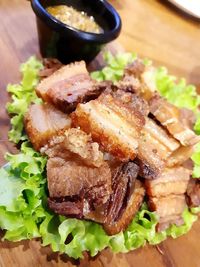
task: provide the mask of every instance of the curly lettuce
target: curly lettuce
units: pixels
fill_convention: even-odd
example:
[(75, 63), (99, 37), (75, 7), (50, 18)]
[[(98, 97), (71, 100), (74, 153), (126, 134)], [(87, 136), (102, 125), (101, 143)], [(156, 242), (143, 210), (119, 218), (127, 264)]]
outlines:
[[(3, 238), (12, 241), (18, 241), (24, 239), (29, 239), (40, 237), (44, 246), (50, 245), (53, 251), (67, 254), (75, 259), (83, 257), (83, 251), (87, 251), (93, 256), (108, 246), (114, 252), (127, 252), (145, 245), (147, 242), (153, 245), (158, 244), (169, 236), (175, 238), (189, 231), (193, 223), (197, 218), (198, 208), (192, 210), (192, 214), (187, 208), (183, 214), (184, 225), (178, 227), (173, 225), (168, 229), (160, 233), (156, 233), (156, 226), (158, 219), (155, 213), (149, 211), (145, 202), (125, 231), (113, 236), (108, 236), (100, 225), (96, 223), (87, 221), (68, 218), (57, 215), (47, 209), (47, 184), (45, 167), (47, 159), (39, 153), (34, 150), (28, 141), (23, 129), (23, 117), (30, 103), (38, 103), (41, 101), (35, 93), (34, 88), (37, 84), (39, 79), (38, 74), (43, 65), (35, 57), (31, 57), (28, 61), (21, 66), (22, 80), (20, 84), (16, 85), (8, 85), (7, 91), (11, 93), (12, 101), (7, 106), (8, 113), (12, 114), (11, 125), (12, 127), (9, 136), (10, 140), (16, 143), (23, 140), (20, 153), (15, 155), (7, 154), (6, 158), (9, 162), (5, 167), (0, 169), (0, 179), (1, 183), (0, 196), (0, 228), (5, 230), (5, 234)], [(182, 89), (184, 90), (184, 95), (179, 100), (178, 106), (186, 106), (194, 111), (198, 108), (199, 100), (194, 99), (196, 95), (194, 87), (188, 86), (182, 81), (179, 85), (175, 85), (175, 78), (167, 74), (166, 69), (161, 68), (157, 70), (157, 83), (161, 94), (168, 98), (169, 101), (173, 100), (170, 94), (174, 94), (173, 87), (179, 97)], [(122, 77), (124, 68), (128, 63), (136, 59), (136, 55), (129, 53), (120, 54), (115, 57), (109, 53), (105, 53), (105, 59), (108, 65), (102, 71), (92, 72), (92, 77), (98, 80), (102, 80), (109, 79), (115, 82)], [(194, 155), (193, 160), (196, 166), (200, 166), (200, 157)], [(200, 167), (193, 170), (197, 177), (200, 171)], [(145, 60), (145, 64), (151, 64), (149, 60)], [(187, 96), (190, 100), (188, 104), (186, 100)], [(198, 150), (200, 154), (200, 147), (197, 147)]]

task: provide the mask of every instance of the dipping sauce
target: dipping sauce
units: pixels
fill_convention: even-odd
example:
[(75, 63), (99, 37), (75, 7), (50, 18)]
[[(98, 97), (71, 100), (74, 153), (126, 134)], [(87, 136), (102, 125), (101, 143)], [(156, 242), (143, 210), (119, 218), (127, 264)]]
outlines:
[(88, 16), (86, 12), (77, 10), (72, 7), (71, 7), (64, 5), (59, 5), (55, 6), (51, 6), (46, 8), (47, 12), (51, 14), (53, 16), (58, 20), (65, 24), (75, 28), (82, 31), (94, 33), (102, 33), (103, 31), (100, 26), (96, 23), (93, 16)]

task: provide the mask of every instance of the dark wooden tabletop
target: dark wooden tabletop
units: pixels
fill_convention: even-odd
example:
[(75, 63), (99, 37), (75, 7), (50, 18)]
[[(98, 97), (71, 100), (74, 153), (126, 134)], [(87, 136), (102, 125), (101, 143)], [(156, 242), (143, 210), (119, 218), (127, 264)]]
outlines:
[[(140, 56), (150, 58), (158, 65), (164, 65), (168, 67), (171, 72), (179, 77), (184, 76), (188, 81), (200, 86), (200, 51), (199, 47), (200, 35), (200, 22), (195, 20), (174, 8), (166, 1), (146, 0), (112, 0), (111, 2), (117, 9), (121, 15), (123, 23), (123, 29), (119, 41), (127, 51), (136, 51)], [(118, 266), (123, 267), (190, 267), (200, 267), (200, 252), (199, 254), (200, 242), (199, 236), (200, 228), (200, 220), (194, 224), (190, 233), (175, 240), (169, 239), (161, 245), (162, 254), (156, 247), (147, 246), (127, 254), (114, 254), (106, 250), (92, 260), (86, 256), (81, 262), (71, 261), (66, 257), (60, 257), (56, 254), (53, 254), (49, 248), (41, 248), (39, 241), (26, 241), (17, 243), (5, 242), (0, 242), (0, 267), (41, 267), (66, 266), (105, 267), (109, 266), (114, 267)], [(34, 54), (39, 55), (37, 35), (34, 16), (31, 10), (29, 2), (24, 0), (0, 0), (0, 93), (0, 163), (2, 166), (5, 162), (4, 156), (6, 152), (16, 152), (14, 145), (7, 141), (7, 132), (9, 128), (9, 119), (5, 110), (5, 103), (10, 100), (6, 91), (6, 86), (9, 82), (14, 83), (18, 82), (20, 78), (19, 71), (19, 64), (24, 61), (30, 56)]]

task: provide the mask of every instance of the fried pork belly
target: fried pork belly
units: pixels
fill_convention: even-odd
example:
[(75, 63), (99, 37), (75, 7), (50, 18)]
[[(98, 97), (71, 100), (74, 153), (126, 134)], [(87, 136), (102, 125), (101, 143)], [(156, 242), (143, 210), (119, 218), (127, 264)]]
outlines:
[(188, 185), (187, 192), (187, 201), (189, 206), (192, 207), (199, 207), (200, 205), (200, 180), (195, 178), (191, 178)]
[(166, 166), (169, 167), (179, 166), (186, 162), (192, 155), (194, 151), (194, 147), (192, 146), (182, 146), (177, 149), (177, 150), (173, 152), (169, 158), (168, 157)]
[(43, 64), (44, 68), (40, 70), (39, 75), (41, 79), (42, 79), (46, 78), (50, 76), (64, 65), (57, 59), (55, 58), (44, 58), (43, 60)]
[(108, 200), (111, 193), (111, 174), (110, 169), (107, 163), (103, 163), (99, 168), (85, 166), (81, 161), (77, 161), (74, 159), (67, 161), (59, 157), (49, 158), (47, 164), (47, 174), (49, 194), (50, 198), (54, 198), (71, 197), (77, 196), (84, 199), (87, 199), (93, 202), (93, 205), (99, 205), (104, 203)]
[(62, 133), (71, 126), (71, 120), (67, 115), (56, 109), (51, 105), (47, 104), (32, 104), (34, 105), (30, 105), (28, 110), (25, 116), (24, 123), (26, 132), (35, 150), (39, 151), (42, 146), (46, 145), (53, 136), (58, 135)]
[(64, 66), (59, 69), (47, 78), (42, 80), (37, 87), (36, 90), (37, 95), (43, 99), (46, 102), (53, 104), (57, 108), (66, 113), (73, 111), (76, 107), (78, 103), (84, 102), (98, 97), (101, 92), (102, 87), (94, 86), (94, 82), (90, 77), (87, 71), (86, 67), (85, 62), (81, 61), (82, 62), (76, 62), (72, 64)]
[(127, 202), (126, 207), (119, 218), (114, 221), (107, 222), (103, 224), (103, 226), (108, 235), (113, 235), (125, 230), (131, 222), (138, 211), (143, 201), (143, 200), (145, 193), (145, 192), (144, 188), (139, 180), (136, 180), (132, 194), (131, 193)]
[(155, 117), (174, 137), (176, 139), (184, 146), (191, 146), (195, 144), (200, 141), (200, 137), (196, 135), (195, 134), (188, 126), (188, 125), (185, 120), (186, 119), (180, 119), (182, 118), (180, 109), (168, 102), (163, 98), (156, 96), (151, 99), (150, 104), (150, 111)]
[(74, 156), (75, 156), (81, 160), (88, 166), (99, 167), (103, 164), (104, 160), (103, 158), (103, 154), (99, 149), (99, 144), (92, 141), (91, 137), (81, 130), (77, 128), (70, 128), (64, 132), (62, 136), (53, 137), (49, 144), (42, 148), (41, 152), (46, 154), (47, 156), (52, 158), (55, 157), (60, 157), (67, 160)]
[(172, 153), (174, 151), (179, 147), (179, 143), (173, 138), (163, 129), (158, 125), (150, 118), (146, 118), (146, 123), (144, 127), (141, 132), (139, 143), (138, 156), (138, 162), (140, 166), (140, 175), (145, 178), (150, 179), (156, 178), (164, 167), (167, 159)]
[(172, 194), (165, 197), (164, 197), (157, 198), (157, 197), (150, 198), (148, 204), (151, 211), (155, 211), (161, 220), (162, 220), (162, 218), (168, 219), (166, 218), (169, 217), (173, 215), (181, 215), (184, 210), (184, 209), (186, 206), (185, 195), (176, 195)]
[(188, 182), (190, 178), (191, 171), (187, 169), (180, 166), (180, 167), (171, 168), (171, 169), (167, 168), (156, 178), (158, 179), (151, 180), (147, 180), (145, 181), (145, 185), (148, 196), (155, 197), (163, 197), (172, 194), (183, 194), (185, 193), (187, 188)]
[(147, 116), (149, 113), (149, 106), (147, 102), (148, 101), (146, 101), (138, 95), (137, 94), (126, 91), (125, 92), (126, 88), (124, 86), (123, 91), (121, 88), (120, 90), (120, 85), (118, 86), (117, 84), (114, 89), (112, 93), (111, 93), (113, 97), (119, 99), (124, 103), (131, 109), (133, 108), (134, 109), (138, 110), (143, 116)]
[(127, 65), (124, 71), (124, 76), (133, 76), (137, 78), (140, 78), (142, 74), (143, 74), (145, 70), (145, 66), (141, 60), (137, 59), (135, 60), (131, 63)]
[(159, 221), (158, 225), (156, 227), (157, 231), (160, 232), (166, 230), (170, 225), (174, 224), (178, 226), (180, 226), (184, 224), (184, 221), (182, 217), (182, 214), (178, 215), (173, 215), (166, 218), (161, 218)]
[(127, 161), (135, 158), (137, 152), (138, 146), (138, 141), (140, 134), (140, 132), (145, 123), (144, 116), (139, 112), (133, 108), (130, 109), (127, 105), (118, 99), (114, 98), (109, 94), (102, 94), (98, 99), (89, 102), (85, 104), (78, 104), (76, 111), (72, 115), (72, 121), (75, 126), (80, 126), (81, 129), (87, 133), (91, 133), (92, 139), (100, 143), (104, 150), (105, 151), (110, 153), (122, 161)]

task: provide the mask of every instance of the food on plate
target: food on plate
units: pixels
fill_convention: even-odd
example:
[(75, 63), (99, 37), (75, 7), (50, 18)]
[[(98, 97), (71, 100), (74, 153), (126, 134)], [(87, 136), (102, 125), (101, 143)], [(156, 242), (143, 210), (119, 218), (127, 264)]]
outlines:
[[(83, 251), (88, 251), (93, 256), (108, 246), (115, 252), (125, 252), (142, 246), (146, 243), (157, 244), (169, 236), (177, 237), (189, 231), (197, 216), (193, 213), (199, 209), (199, 179), (200, 175), (199, 166), (200, 166), (198, 136), (194, 133), (193, 128), (199, 133), (199, 114), (198, 107), (200, 100), (193, 87), (183, 83), (175, 83), (172, 77), (162, 68), (154, 68), (149, 61), (141, 61), (131, 54), (112, 55), (106, 54), (108, 65), (102, 70), (89, 75), (83, 62), (75, 63), (68, 66), (63, 66), (55, 60), (47, 60), (44, 67), (36, 59), (32, 58), (22, 66), (23, 80), (20, 86), (10, 85), (7, 89), (13, 94), (12, 101), (8, 106), (8, 111), (15, 116), (11, 120), (12, 128), (10, 138), (17, 143), (22, 141), (20, 154), (7, 156), (10, 165), (0, 171), (4, 190), (0, 197), (0, 227), (6, 230), (5, 238), (14, 241), (29, 238), (41, 237), (44, 245), (51, 245), (52, 249), (76, 258), (82, 257)], [(160, 108), (166, 109), (166, 113), (161, 115), (158, 111)], [(173, 121), (169, 129), (169, 120)]]
[(63, 5), (57, 5), (53, 6), (50, 6), (46, 8), (47, 12), (51, 14), (53, 16), (58, 20), (65, 24), (75, 28), (79, 30), (89, 32), (96, 33), (98, 34), (104, 32), (101, 28), (96, 22), (93, 16), (89, 16), (86, 12), (77, 10), (71, 6)]

